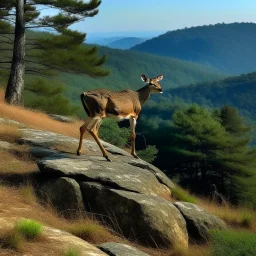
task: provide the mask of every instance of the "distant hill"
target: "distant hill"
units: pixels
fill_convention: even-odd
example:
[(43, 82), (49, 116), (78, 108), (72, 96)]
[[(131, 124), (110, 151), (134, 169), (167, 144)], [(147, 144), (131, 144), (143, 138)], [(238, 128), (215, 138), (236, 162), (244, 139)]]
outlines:
[(241, 113), (246, 116), (252, 119), (256, 120), (256, 110), (255, 106), (256, 98), (256, 72), (255, 72), (244, 75), (239, 75), (241, 76), (227, 78), (219, 81), (211, 82), (206, 82), (184, 87), (176, 88), (166, 91), (166, 94), (169, 95), (169, 98), (178, 98), (182, 99), (185, 103), (196, 103), (210, 107), (217, 107), (225, 105), (230, 105), (238, 108)]
[(138, 44), (140, 44), (144, 42), (150, 38), (144, 38), (130, 37), (126, 37), (112, 42), (106, 45), (108, 46), (108, 47), (116, 49), (128, 49)]
[(256, 71), (256, 24), (252, 23), (233, 23), (231, 24), (220, 24), (195, 27), (171, 31), (147, 41), (132, 48), (134, 50), (156, 54), (164, 56), (169, 56), (183, 60), (201, 63), (202, 64), (209, 64), (217, 68), (226, 73), (237, 74), (246, 73)]
[(86, 43), (91, 44), (96, 44), (102, 46), (107, 46), (107, 45), (119, 40), (126, 38), (125, 36), (118, 36), (114, 37), (93, 37), (86, 39)]
[(144, 85), (140, 78), (143, 73), (150, 77), (151, 76), (156, 76), (160, 74), (164, 74), (164, 79), (161, 83), (164, 91), (167, 89), (183, 85), (205, 81), (211, 81), (224, 78), (224, 75), (214, 69), (205, 67), (201, 65), (197, 64), (174, 59), (169, 57), (165, 57), (128, 50), (120, 50), (103, 47), (99, 47), (100, 54), (107, 54), (107, 67), (111, 72), (109, 76), (102, 78), (92, 78), (85, 75), (74, 75), (65, 73), (60, 76), (61, 80), (66, 84), (68, 96), (70, 96), (74, 101), (78, 101), (81, 92), (98, 88), (107, 88), (115, 91), (125, 89), (138, 89)]

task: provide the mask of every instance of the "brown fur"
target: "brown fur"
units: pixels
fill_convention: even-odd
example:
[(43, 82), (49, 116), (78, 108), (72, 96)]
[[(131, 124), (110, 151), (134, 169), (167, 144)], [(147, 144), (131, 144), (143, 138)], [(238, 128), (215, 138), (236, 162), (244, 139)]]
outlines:
[(80, 127), (80, 140), (79, 145), (77, 150), (77, 154), (80, 155), (81, 151), (83, 137), (86, 130), (92, 135), (99, 146), (105, 158), (110, 161), (106, 151), (102, 145), (98, 137), (98, 130), (100, 126), (101, 120), (107, 117), (111, 118), (115, 117), (119, 119), (130, 119), (130, 122), (132, 130), (131, 139), (132, 137), (132, 150), (131, 154), (135, 157), (137, 157), (135, 150), (135, 137), (136, 139), (135, 129), (136, 121), (140, 113), (142, 106), (149, 98), (151, 93), (161, 93), (162, 89), (158, 81), (162, 80), (163, 76), (161, 75), (157, 77), (152, 79), (148, 78), (142, 74), (141, 79), (148, 84), (137, 91), (130, 90), (126, 90), (118, 92), (114, 92), (104, 89), (99, 89), (85, 92), (81, 95), (81, 99), (84, 107), (89, 117), (85, 122), (83, 126)]

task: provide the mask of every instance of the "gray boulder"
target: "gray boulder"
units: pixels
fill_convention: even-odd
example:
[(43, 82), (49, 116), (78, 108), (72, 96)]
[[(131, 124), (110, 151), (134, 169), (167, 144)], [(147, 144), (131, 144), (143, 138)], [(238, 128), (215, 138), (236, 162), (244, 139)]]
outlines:
[(226, 224), (220, 219), (216, 216), (206, 211), (200, 207), (194, 204), (185, 202), (177, 202), (173, 204), (180, 210), (186, 221), (187, 225), (187, 229), (189, 234), (189, 238), (192, 240), (201, 240), (206, 241), (208, 236), (208, 231), (211, 229), (226, 229)]
[(112, 189), (108, 189), (107, 187), (94, 182), (82, 182), (80, 185), (84, 200), (87, 204), (88, 208), (93, 212), (106, 217), (105, 220), (115, 228), (121, 229), (123, 236), (136, 239), (146, 244), (156, 244), (159, 246), (164, 246), (169, 248), (174, 247), (181, 246), (184, 248), (188, 248), (188, 237), (185, 220), (179, 211), (171, 202), (159, 197)]
[(66, 123), (72, 123), (76, 121), (73, 119), (73, 118), (65, 116), (54, 114), (48, 114), (51, 118), (57, 121), (63, 122)]
[(0, 149), (4, 149), (7, 150), (11, 148), (11, 143), (3, 141), (0, 141)]
[(92, 156), (74, 157), (67, 156), (62, 154), (60, 155), (55, 155), (38, 161), (38, 164), (40, 171), (48, 176), (56, 176), (77, 177), (81, 180), (88, 181), (96, 181), (110, 187), (144, 194), (161, 196), (166, 198), (170, 198), (170, 189), (158, 181), (154, 174), (148, 170), (133, 166), (123, 162), (109, 162), (99, 157)]
[(84, 210), (84, 207), (83, 200), (79, 184), (74, 180), (69, 178), (63, 178), (63, 177), (56, 180), (52, 180), (48, 182), (44, 183), (41, 189), (41, 194), (43, 198), (47, 201), (51, 201), (50, 202), (58, 211), (62, 212), (65, 216), (69, 217), (71, 213), (73, 215), (74, 215), (80, 211)]
[(110, 242), (108, 243), (104, 243), (97, 246), (100, 249), (107, 254), (111, 256), (151, 256), (131, 246), (124, 244), (118, 243), (114, 243)]

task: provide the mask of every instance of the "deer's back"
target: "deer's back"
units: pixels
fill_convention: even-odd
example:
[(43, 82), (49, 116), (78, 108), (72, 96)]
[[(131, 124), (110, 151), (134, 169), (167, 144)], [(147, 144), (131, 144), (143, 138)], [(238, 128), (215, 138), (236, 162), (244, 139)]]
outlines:
[(90, 91), (84, 93), (88, 108), (90, 112), (94, 115), (98, 113), (107, 116), (112, 117), (113, 115), (119, 117), (119, 119), (127, 118), (132, 115), (137, 117), (141, 109), (141, 105), (139, 101), (137, 92), (131, 90), (127, 90), (116, 92), (111, 91), (106, 89), (97, 89)]

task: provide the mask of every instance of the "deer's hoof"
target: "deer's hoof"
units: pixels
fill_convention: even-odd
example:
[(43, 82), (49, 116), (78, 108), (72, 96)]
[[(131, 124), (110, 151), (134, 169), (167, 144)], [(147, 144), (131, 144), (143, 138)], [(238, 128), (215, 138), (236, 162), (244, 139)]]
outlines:
[(77, 156), (81, 156), (81, 152), (79, 151), (77, 151)]
[(139, 158), (136, 154), (132, 154), (134, 158), (139, 159)]
[(107, 161), (112, 162), (112, 160), (106, 155), (107, 156), (103, 156), (105, 157)]

